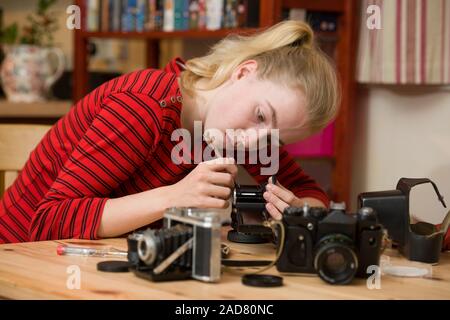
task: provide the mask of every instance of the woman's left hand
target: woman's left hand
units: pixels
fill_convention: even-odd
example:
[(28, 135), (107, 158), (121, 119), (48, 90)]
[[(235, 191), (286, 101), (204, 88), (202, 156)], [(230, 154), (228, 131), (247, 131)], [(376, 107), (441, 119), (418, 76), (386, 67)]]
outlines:
[(277, 220), (281, 220), (284, 209), (290, 206), (300, 207), (304, 205), (304, 203), (308, 203), (309, 206), (316, 207), (326, 207), (324, 203), (317, 199), (309, 197), (299, 198), (291, 191), (281, 185), (278, 181), (274, 185), (269, 177), (269, 182), (266, 187), (266, 191), (263, 195), (264, 199), (267, 201), (266, 205), (266, 209), (272, 217)]

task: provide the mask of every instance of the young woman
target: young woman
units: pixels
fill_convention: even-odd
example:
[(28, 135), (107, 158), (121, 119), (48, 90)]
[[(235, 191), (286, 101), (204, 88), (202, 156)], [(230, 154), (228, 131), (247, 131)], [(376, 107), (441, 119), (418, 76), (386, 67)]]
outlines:
[[(226, 38), (213, 47), (209, 55), (184, 62), (180, 59), (174, 59), (162, 70), (146, 69), (121, 76), (102, 85), (76, 103), (69, 113), (57, 122), (35, 149), (15, 182), (5, 193), (0, 205), (0, 243), (70, 238), (94, 239), (118, 236), (140, 227), (155, 223), (161, 219), (165, 208), (174, 206), (220, 208), (227, 207), (237, 169), (236, 165), (229, 162), (204, 162), (198, 165), (187, 163), (175, 164), (171, 157), (172, 149), (179, 143), (171, 140), (171, 134), (178, 129), (183, 128), (194, 134), (194, 121), (200, 121), (204, 130), (217, 129), (225, 139), (226, 129), (255, 130), (262, 133), (264, 129), (279, 129), (280, 139), (286, 143), (298, 141), (325, 127), (336, 116), (338, 100), (338, 87), (335, 71), (327, 58), (314, 44), (312, 31), (305, 23), (291, 21), (278, 24), (263, 32), (252, 36)], [(290, 205), (302, 205), (306, 200), (310, 205), (327, 206), (329, 199), (312, 179), (308, 177), (282, 147), (279, 154), (278, 184), (270, 184), (264, 194), (268, 211), (273, 218), (280, 219), (284, 208)], [(269, 178), (260, 174), (260, 164), (248, 164), (244, 167), (260, 183)]]

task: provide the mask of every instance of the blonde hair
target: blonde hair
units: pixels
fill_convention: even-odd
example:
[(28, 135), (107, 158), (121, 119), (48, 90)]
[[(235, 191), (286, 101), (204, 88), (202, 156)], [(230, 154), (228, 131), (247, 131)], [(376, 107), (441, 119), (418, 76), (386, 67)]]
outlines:
[(181, 75), (181, 83), (185, 91), (192, 96), (195, 96), (196, 84), (198, 80), (205, 78), (209, 80), (202, 89), (207, 90), (216, 88), (229, 79), (233, 71), (243, 62), (249, 60), (254, 60), (258, 63), (257, 72), (258, 77), (262, 79), (280, 82), (292, 88), (299, 88), (306, 97), (307, 109), (307, 126), (308, 134), (312, 134), (324, 128), (337, 114), (340, 97), (338, 83), (335, 69), (329, 58), (315, 45), (313, 32), (308, 24), (298, 21), (285, 21), (277, 24), (260, 33), (249, 36), (230, 35), (213, 46), (207, 55), (186, 61), (186, 69)]

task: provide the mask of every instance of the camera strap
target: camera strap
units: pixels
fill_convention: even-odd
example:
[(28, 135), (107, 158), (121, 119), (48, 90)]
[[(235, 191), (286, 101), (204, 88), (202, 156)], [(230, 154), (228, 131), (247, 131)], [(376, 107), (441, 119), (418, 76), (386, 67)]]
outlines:
[(414, 186), (426, 183), (431, 183), (439, 200), (446, 209), (446, 205), (444, 199), (444, 198), (440, 193), (436, 184), (431, 180), (427, 178), (401, 178), (398, 182), (397, 186), (396, 188), (404, 193), (407, 198), (409, 198), (409, 195), (411, 190)]
[[(411, 190), (414, 186), (426, 183), (431, 183), (439, 200), (446, 209), (446, 204), (443, 197), (440, 193), (436, 184), (431, 180), (427, 178), (401, 178), (398, 182), (397, 189), (401, 191), (405, 196), (409, 203), (409, 195)], [(445, 233), (450, 225), (450, 211), (448, 211), (438, 231), (431, 224), (419, 222), (411, 226), (411, 230), (426, 238), (432, 237), (440, 233)]]
[[(275, 227), (279, 226), (280, 235), (279, 244), (277, 248), (275, 259), (273, 261), (257, 260), (231, 260), (223, 259), (222, 262), (223, 267), (227, 268), (229, 272), (240, 275), (242, 275), (242, 283), (245, 285), (257, 287), (277, 287), (283, 285), (283, 278), (279, 276), (263, 274), (259, 274), (262, 272), (269, 269), (275, 265), (280, 257), (284, 247), (285, 230), (282, 222), (276, 220), (264, 221), (265, 226), (272, 228), (273, 232), (276, 232)], [(254, 267), (256, 266), (262, 266), (262, 268), (253, 272), (240, 272), (232, 268), (235, 267)]]
[(244, 272), (238, 273), (243, 275), (260, 273), (264, 271), (269, 269), (275, 265), (281, 255), (282, 251), (283, 251), (284, 245), (285, 232), (283, 222), (275, 220), (264, 221), (265, 226), (272, 228), (273, 232), (276, 232), (275, 227), (279, 226), (280, 233), (279, 246), (277, 247), (276, 256), (273, 261), (261, 260), (236, 260), (222, 259), (222, 265), (230, 270), (231, 272), (236, 273), (237, 271), (230, 269), (233, 267), (249, 267), (262, 266), (262, 268), (256, 271), (248, 273), (242, 273)]
[(439, 229), (437, 229), (435, 225), (425, 222), (418, 222), (414, 224), (411, 224), (409, 218), (409, 202), (410, 190), (417, 185), (427, 183), (431, 183), (438, 198), (442, 204), (446, 209), (446, 205), (443, 198), (434, 182), (427, 178), (402, 178), (398, 181), (397, 188), (405, 195), (408, 216), (407, 217), (408, 226), (407, 233), (405, 237), (406, 240), (404, 245), (399, 247), (399, 249), (409, 260), (419, 261), (429, 263), (438, 263), (444, 236), (450, 224), (450, 210), (446, 215)]

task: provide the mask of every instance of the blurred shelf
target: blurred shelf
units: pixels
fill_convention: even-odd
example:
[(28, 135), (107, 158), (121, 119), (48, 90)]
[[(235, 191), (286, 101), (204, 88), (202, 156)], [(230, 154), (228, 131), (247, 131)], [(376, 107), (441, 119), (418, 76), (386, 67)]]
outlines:
[(208, 30), (184, 30), (167, 32), (165, 31), (159, 31), (125, 32), (121, 31), (115, 32), (106, 32), (100, 31), (96, 32), (84, 31), (80, 31), (80, 36), (83, 38), (124, 38), (128, 39), (130, 38), (153, 39), (180, 38), (199, 39), (218, 38), (222, 38), (230, 34), (250, 34), (255, 32), (259, 29), (255, 28), (243, 28), (239, 29), (232, 29)]
[(319, 39), (320, 40), (331, 41), (335, 42), (339, 41), (339, 36), (338, 32), (331, 32), (319, 31), (315, 31), (314, 33), (315, 37)]
[(16, 102), (12, 102), (2, 99), (0, 102), (0, 119), (13, 119), (57, 119), (63, 116), (68, 113), (72, 105), (72, 101), (68, 100), (54, 100), (39, 102), (32, 103)]
[(345, 0), (332, 0), (334, 1), (327, 0), (282, 0), (282, 6), (286, 8), (300, 8), (313, 11), (319, 11), (340, 12), (345, 12)]

